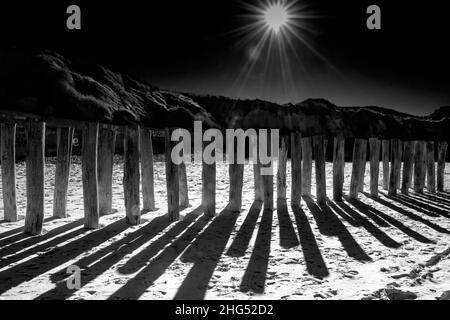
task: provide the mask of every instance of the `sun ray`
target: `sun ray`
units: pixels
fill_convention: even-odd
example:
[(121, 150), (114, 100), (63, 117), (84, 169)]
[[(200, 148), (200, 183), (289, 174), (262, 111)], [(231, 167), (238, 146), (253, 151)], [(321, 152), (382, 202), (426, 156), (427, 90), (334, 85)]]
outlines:
[[(232, 88), (239, 87), (238, 91), (240, 95), (254, 71), (264, 75), (259, 88), (266, 88), (264, 81), (278, 88), (282, 85), (283, 96), (287, 98), (291, 92), (298, 96), (299, 85), (293, 81), (302, 77), (294, 74), (295, 70), (307, 74), (307, 63), (302, 59), (304, 50), (310, 51), (323, 61), (335, 71), (339, 72), (313, 45), (308, 36), (318, 34), (311, 21), (325, 17), (321, 14), (310, 10), (306, 0), (261, 0), (255, 3), (250, 3), (239, 0), (239, 6), (244, 12), (237, 16), (244, 21), (243, 25), (229, 32), (239, 38), (233, 48), (240, 50), (245, 48), (248, 55), (248, 59), (241, 69)], [(267, 94), (266, 89), (258, 90)]]

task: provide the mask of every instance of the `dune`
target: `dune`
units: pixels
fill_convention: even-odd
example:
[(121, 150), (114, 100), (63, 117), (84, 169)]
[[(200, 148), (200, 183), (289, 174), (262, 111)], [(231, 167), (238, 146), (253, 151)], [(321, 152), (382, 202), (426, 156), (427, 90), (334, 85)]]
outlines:
[(14, 113), (25, 113), (43, 120), (47, 118), (53, 118), (97, 122), (120, 125), (137, 124), (155, 128), (176, 127), (192, 128), (194, 120), (203, 121), (205, 126), (216, 126), (209, 114), (197, 104), (187, 97), (177, 93), (162, 90), (126, 75), (117, 74), (97, 64), (81, 61), (72, 61), (54, 52), (34, 49), (20, 49), (13, 47), (5, 47), (0, 52), (0, 66), (2, 70), (0, 77), (0, 98), (1, 110), (10, 111)]
[(324, 99), (309, 99), (296, 104), (281, 105), (263, 100), (240, 100), (217, 96), (197, 95), (163, 90), (127, 75), (116, 73), (98, 64), (66, 58), (57, 53), (46, 50), (11, 47), (2, 47), (0, 51), (0, 110), (3, 112), (21, 113), (44, 120), (50, 118), (55, 118), (123, 125), (134, 124), (155, 128), (181, 127), (192, 130), (194, 121), (203, 121), (204, 127), (229, 128), (279, 129), (283, 132), (298, 131), (304, 136), (322, 135), (360, 138), (375, 137), (387, 139), (392, 138), (407, 140), (449, 140), (450, 134), (447, 129), (450, 122), (448, 107), (439, 109), (427, 117), (419, 117), (376, 106), (360, 107), (340, 107)]

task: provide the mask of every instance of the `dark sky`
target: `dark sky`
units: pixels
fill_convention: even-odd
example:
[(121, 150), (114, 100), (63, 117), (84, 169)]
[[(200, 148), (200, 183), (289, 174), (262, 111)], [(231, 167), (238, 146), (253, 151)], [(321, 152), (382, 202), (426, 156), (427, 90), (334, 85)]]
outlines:
[[(344, 1), (298, 0), (299, 5), (306, 6), (305, 12), (312, 12), (322, 17), (307, 21), (313, 32), (301, 32), (328, 63), (318, 57), (299, 41), (293, 41), (293, 50), (285, 50), (287, 59), (283, 69), (275, 52), (269, 60), (269, 67), (265, 69), (266, 58), (251, 60), (249, 54), (255, 46), (255, 40), (242, 47), (235, 46), (241, 38), (229, 32), (248, 23), (241, 15), (246, 13), (241, 3), (258, 3), (262, 1), (228, 0), (203, 0), (157, 1), (153, 0), (103, 1), (62, 1), (23, 1), (2, 5), (0, 12), (0, 38), (4, 44), (19, 44), (54, 48), (70, 56), (94, 60), (116, 70), (133, 74), (163, 88), (199, 93), (217, 94), (240, 98), (258, 98), (278, 102), (299, 102), (307, 98), (325, 98), (339, 105), (377, 105), (416, 114), (428, 114), (439, 106), (450, 105), (450, 49), (448, 45), (450, 34), (449, 12), (444, 6), (447, 1), (428, 0), (418, 5), (410, 1), (348, 0)], [(82, 31), (68, 31), (66, 27), (66, 9), (69, 4), (79, 4), (82, 11)], [(380, 5), (382, 12), (382, 30), (369, 31), (366, 27), (366, 8), (372, 4)], [(252, 61), (255, 65), (245, 82), (240, 75), (247, 63)]]

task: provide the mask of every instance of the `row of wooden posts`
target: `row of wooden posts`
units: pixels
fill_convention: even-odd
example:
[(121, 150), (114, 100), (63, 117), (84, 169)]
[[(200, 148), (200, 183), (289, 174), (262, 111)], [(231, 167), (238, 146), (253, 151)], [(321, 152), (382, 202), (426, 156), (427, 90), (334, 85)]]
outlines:
[[(392, 196), (396, 196), (399, 189), (404, 194), (408, 194), (410, 188), (419, 193), (424, 192), (426, 176), (428, 192), (444, 191), (444, 177), (447, 142), (438, 142), (438, 162), (436, 175), (434, 142), (389, 140), (371, 139), (354, 139), (352, 170), (349, 194), (349, 199), (356, 199), (363, 190), (367, 153), (370, 159), (370, 193), (372, 197), (378, 197), (380, 169), (380, 154), (383, 173), (382, 187)], [(114, 127), (95, 123), (84, 123), (76, 129), (82, 129), (82, 174), (85, 222), (86, 229), (99, 229), (99, 217), (112, 212), (112, 176), (116, 131)], [(276, 175), (277, 197), (286, 200), (286, 170), (289, 144), (291, 148), (292, 177), (291, 198), (292, 205), (300, 205), (302, 196), (311, 196), (312, 161), (314, 153), (316, 180), (316, 199), (318, 204), (325, 204), (327, 200), (325, 157), (328, 141), (325, 136), (302, 137), (300, 133), (293, 133), (289, 136), (281, 136), (278, 171)], [(123, 179), (126, 220), (131, 226), (140, 224), (141, 210), (155, 211), (152, 135), (151, 129), (128, 126), (123, 128), (124, 138), (124, 175)], [(26, 123), (27, 135), (26, 184), (27, 203), (24, 232), (36, 236), (41, 233), (44, 219), (45, 123), (33, 121)], [(18, 221), (16, 198), (15, 149), (16, 122), (2, 122), (1, 127), (1, 152), (2, 184), (5, 221)], [(57, 132), (57, 154), (53, 208), (53, 217), (66, 218), (67, 195), (74, 128), (58, 127)], [(185, 164), (177, 165), (172, 162), (171, 153), (174, 143), (170, 139), (171, 130), (166, 129), (165, 134), (167, 199), (168, 203), (168, 216), (173, 222), (179, 219), (181, 209), (189, 206), (187, 179)], [(204, 214), (212, 217), (216, 215), (216, 164), (203, 163), (202, 176), (202, 204)], [(333, 201), (342, 201), (343, 193), (345, 160), (344, 155), (345, 137), (339, 136), (334, 138), (333, 153)], [(260, 175), (261, 164), (254, 164), (254, 181), (255, 201), (263, 201), (265, 210), (274, 210), (274, 175)], [(244, 164), (229, 164), (230, 185), (228, 210), (241, 211), (242, 203)], [(143, 200), (143, 208), (139, 202), (141, 191)], [(400, 174), (403, 161), (403, 175)]]

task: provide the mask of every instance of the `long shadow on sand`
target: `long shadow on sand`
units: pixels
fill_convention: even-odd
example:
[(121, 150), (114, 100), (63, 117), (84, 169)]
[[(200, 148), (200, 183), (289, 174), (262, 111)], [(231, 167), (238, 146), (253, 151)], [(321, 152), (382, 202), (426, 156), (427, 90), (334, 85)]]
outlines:
[(12, 288), (41, 275), (63, 264), (97, 246), (125, 230), (129, 227), (124, 219), (113, 223), (101, 229), (93, 231), (88, 231), (81, 229), (87, 234), (84, 236), (64, 245), (48, 251), (36, 257), (0, 272), (0, 295)]
[[(201, 216), (196, 219), (194, 223), (190, 224), (188, 228), (161, 251), (157, 255), (155, 249), (157, 245), (150, 245), (140, 257), (136, 258), (141, 262), (144, 256), (150, 258), (151, 254), (156, 254), (145, 266), (141, 271), (128, 281), (125, 285), (120, 288), (108, 298), (109, 300), (126, 299), (135, 300), (142, 296), (147, 290), (157, 279), (163, 275), (166, 270), (202, 231), (211, 221), (211, 218), (205, 216)], [(136, 266), (128, 263), (119, 269), (126, 273), (136, 270)]]
[(252, 205), (243, 223), (237, 233), (232, 243), (227, 251), (226, 255), (233, 257), (241, 257), (245, 255), (246, 250), (247, 250), (256, 225), (258, 219), (260, 215), (263, 203), (262, 201), (255, 201)]
[(301, 207), (293, 205), (292, 208), (296, 222), (299, 235), (300, 243), (306, 264), (307, 269), (308, 273), (317, 278), (322, 279), (329, 276), (329, 272), (318, 245), (312, 230), (311, 226), (305, 213)]
[[(106, 271), (128, 254), (145, 245), (172, 224), (167, 216), (159, 216), (152, 220), (145, 226), (104, 248), (97, 251), (90, 255), (79, 260), (74, 263), (83, 270), (81, 280), (81, 288), (90, 282)], [(127, 261), (127, 264), (119, 268), (118, 271), (126, 274), (135, 272), (141, 268), (151, 258), (173, 239), (191, 224), (198, 216), (202, 211), (201, 207), (188, 214), (182, 221), (177, 223), (168, 231), (138, 254)], [(67, 299), (73, 294), (73, 290), (68, 289), (65, 282), (67, 275), (64, 268), (59, 270), (51, 276), (52, 281), (57, 284), (55, 288), (39, 296), (35, 299)]]
[(363, 216), (355, 210), (343, 202), (335, 203), (330, 201), (329, 204), (332, 209), (340, 216), (348, 222), (355, 227), (363, 227), (374, 237), (384, 245), (390, 248), (398, 248), (402, 245), (396, 241), (389, 236), (378, 227), (372, 223), (369, 219)]
[[(23, 234), (24, 227), (21, 227), (17, 228), (0, 233), (0, 240), (2, 240), (13, 236), (17, 237), (19, 234)], [(4, 223), (4, 221), (0, 222), (0, 223)]]
[(209, 282), (226, 246), (240, 212), (234, 212), (224, 209), (211, 223), (204, 231), (191, 245), (181, 257), (180, 260), (185, 263), (192, 263), (194, 264), (179, 288), (174, 298), (176, 300), (198, 300), (203, 299)]
[[(14, 229), (4, 232), (0, 234), (0, 248), (15, 242), (28, 238), (39, 238), (43, 236), (35, 237), (33, 237), (24, 233), (24, 227), (20, 227), (15, 229)], [(44, 219), (44, 223), (52, 221), (57, 219), (53, 217), (52, 217)]]
[(436, 217), (445, 216), (445, 214), (443, 215), (436, 213), (439, 209), (434, 208), (411, 197), (410, 196), (400, 195), (396, 197), (391, 197), (386, 194), (382, 194), (387, 198), (407, 207), (410, 209), (417, 211), (421, 213), (430, 217)]
[(273, 218), (273, 210), (264, 210), (262, 216), (252, 254), (242, 280), (240, 287), (240, 292), (247, 292), (251, 291), (255, 293), (264, 293), (267, 272), (271, 247), (272, 224)]
[(450, 200), (450, 192), (444, 191), (446, 192), (438, 192), (436, 195), (442, 198)]
[(426, 192), (422, 194), (413, 194), (416, 195), (419, 197), (425, 198), (431, 201), (444, 204), (445, 205), (450, 206), (450, 199), (442, 196), (441, 193), (434, 193)]
[(423, 210), (425, 209), (438, 215), (448, 218), (450, 218), (450, 204), (443, 201), (438, 197), (432, 197), (428, 195), (412, 194), (411, 193), (407, 196), (401, 196), (408, 201), (412, 203)]
[[(14, 243), (4, 248), (0, 249), (0, 256), (4, 257), (0, 261), (0, 268), (2, 268), (21, 260), (31, 255), (51, 249), (64, 242), (77, 237), (85, 232), (81, 227), (83, 224), (83, 220), (77, 220), (52, 230), (42, 236), (30, 237), (23, 241)], [(73, 229), (76, 230), (69, 231)], [(30, 247), (34, 245), (37, 246)]]
[(295, 247), (299, 245), (299, 241), (292, 221), (289, 215), (287, 202), (286, 199), (277, 199), (277, 211), (279, 224), (280, 240), (280, 246), (284, 248), (291, 248)]
[(345, 226), (337, 216), (336, 216), (328, 205), (318, 205), (309, 197), (303, 197), (308, 207), (315, 219), (320, 232), (324, 235), (329, 236), (334, 236), (338, 238), (349, 256), (360, 261), (370, 261), (372, 260), (356, 241)]
[[(407, 217), (412, 220), (419, 222), (433, 229), (438, 232), (448, 234), (450, 234), (450, 233), (447, 229), (443, 228), (436, 224), (414, 213), (404, 209), (392, 203), (387, 201), (380, 198), (377, 198), (372, 200), (394, 211)], [(394, 201), (397, 199), (386, 195), (386, 198), (391, 200)]]
[[(423, 243), (435, 243), (434, 241), (424, 236), (413, 230), (396, 219), (385, 213), (381, 212), (381, 211), (370, 206), (358, 200), (346, 199), (351, 204), (360, 212), (366, 215), (369, 211), (372, 215), (376, 215), (379, 218), (383, 219), (391, 225), (395, 227), (407, 235), (416, 240)], [(370, 196), (367, 193), (366, 196)]]

